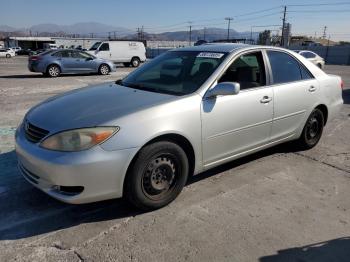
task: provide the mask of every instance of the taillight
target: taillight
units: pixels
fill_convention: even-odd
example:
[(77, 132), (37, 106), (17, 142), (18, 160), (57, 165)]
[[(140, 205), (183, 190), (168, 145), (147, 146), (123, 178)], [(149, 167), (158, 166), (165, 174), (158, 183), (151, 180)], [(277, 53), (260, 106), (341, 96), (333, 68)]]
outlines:
[(340, 86), (343, 90), (344, 86), (344, 82), (345, 81), (341, 80)]
[(36, 61), (40, 60), (40, 56), (31, 56), (30, 59), (32, 61)]

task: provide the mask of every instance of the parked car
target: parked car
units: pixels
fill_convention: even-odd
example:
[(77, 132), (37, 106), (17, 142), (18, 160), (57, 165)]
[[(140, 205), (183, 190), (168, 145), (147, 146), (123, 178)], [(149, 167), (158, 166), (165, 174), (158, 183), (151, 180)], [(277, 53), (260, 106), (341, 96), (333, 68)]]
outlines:
[(15, 56), (15, 54), (13, 50), (7, 49), (0, 49), (0, 57), (3, 57), (10, 58), (14, 56)]
[(44, 43), (43, 45), (43, 49), (47, 50), (50, 49), (54, 50), (58, 49), (58, 45), (50, 43)]
[(48, 76), (53, 77), (57, 77), (61, 74), (72, 73), (98, 73), (104, 75), (108, 74), (115, 71), (116, 69), (115, 65), (111, 61), (104, 59), (94, 57), (94, 56), (83, 51), (67, 49), (59, 49), (57, 50), (49, 50), (44, 52), (37, 55), (30, 56), (28, 60), (28, 67), (30, 71), (35, 72), (40, 72)]
[(17, 55), (27, 55), (31, 54), (32, 50), (30, 49), (22, 49), (18, 51), (17, 50)]
[(324, 68), (325, 63), (324, 59), (317, 54), (311, 51), (305, 50), (295, 50), (295, 52), (299, 53), (301, 55), (317, 66), (322, 69)]
[(20, 47), (12, 47), (10, 48), (14, 50), (17, 55), (18, 51), (22, 50), (22, 48)]
[(146, 61), (146, 50), (143, 42), (135, 41), (108, 41), (104, 42), (97, 42), (90, 48), (88, 52), (100, 58), (112, 60), (114, 62), (118, 63), (122, 63), (127, 66), (139, 67), (140, 63)]
[(85, 203), (124, 196), (141, 209), (154, 209), (162, 207), (175, 199), (186, 183), (188, 176), (287, 141), (293, 141), (305, 149), (313, 148), (320, 139), (325, 125), (337, 115), (342, 105), (342, 82), (341, 77), (327, 74), (301, 56), (291, 51), (275, 47), (234, 44), (208, 44), (199, 46), (177, 49), (164, 53), (115, 83), (106, 83), (76, 90), (49, 99), (31, 109), (25, 116), (23, 121), (16, 131), (16, 149), (20, 170), (27, 181), (56, 199), (70, 203)]

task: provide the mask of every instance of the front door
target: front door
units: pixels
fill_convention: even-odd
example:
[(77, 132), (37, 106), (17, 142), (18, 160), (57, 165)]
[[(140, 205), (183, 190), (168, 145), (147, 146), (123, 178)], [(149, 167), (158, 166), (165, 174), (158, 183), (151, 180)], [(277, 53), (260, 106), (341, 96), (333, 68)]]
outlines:
[(235, 60), (217, 82), (236, 82), (240, 84), (241, 90), (238, 94), (234, 95), (220, 96), (210, 99), (204, 98), (202, 104), (202, 129), (203, 159), (205, 167), (209, 167), (222, 162), (228, 161), (242, 154), (250, 151), (269, 142), (272, 123), (273, 111), (273, 92), (272, 87), (266, 86), (266, 70), (263, 56), (261, 52), (253, 52), (244, 54)]
[(111, 59), (111, 55), (109, 43), (103, 43), (99, 48), (96, 53), (96, 56), (100, 58), (107, 59)]

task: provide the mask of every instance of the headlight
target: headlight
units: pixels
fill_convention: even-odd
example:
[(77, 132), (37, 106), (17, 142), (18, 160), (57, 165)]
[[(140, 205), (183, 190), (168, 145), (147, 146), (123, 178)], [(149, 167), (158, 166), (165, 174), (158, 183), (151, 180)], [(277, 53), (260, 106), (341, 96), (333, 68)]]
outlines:
[(66, 131), (53, 135), (45, 139), (40, 145), (42, 147), (50, 150), (63, 151), (68, 151), (70, 152), (75, 151), (79, 151), (88, 149), (109, 139), (112, 135), (119, 131), (119, 127), (97, 127), (93, 128), (85, 128)]

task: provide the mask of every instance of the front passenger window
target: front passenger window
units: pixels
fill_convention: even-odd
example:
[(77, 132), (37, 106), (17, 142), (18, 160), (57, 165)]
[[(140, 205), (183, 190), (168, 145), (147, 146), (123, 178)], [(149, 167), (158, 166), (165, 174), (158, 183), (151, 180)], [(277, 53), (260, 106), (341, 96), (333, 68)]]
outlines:
[(263, 58), (261, 52), (255, 52), (251, 53), (245, 54), (235, 60), (230, 66), (219, 80), (218, 82), (235, 82), (239, 83), (242, 90), (250, 88), (254, 88), (266, 85), (266, 81), (265, 68)]

